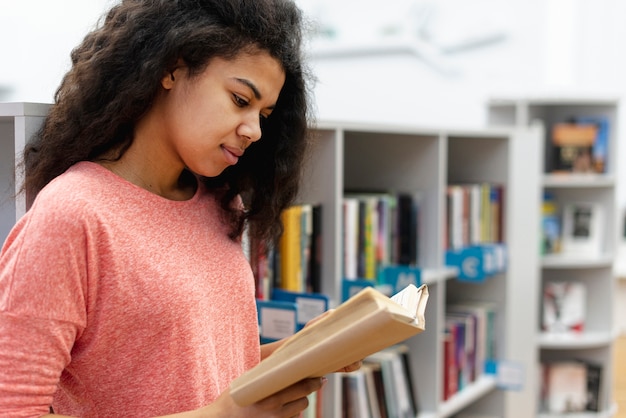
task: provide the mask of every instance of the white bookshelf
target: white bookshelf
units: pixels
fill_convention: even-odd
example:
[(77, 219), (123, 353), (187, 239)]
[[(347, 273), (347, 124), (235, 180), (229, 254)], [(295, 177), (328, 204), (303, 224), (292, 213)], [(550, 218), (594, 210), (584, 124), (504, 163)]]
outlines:
[[(585, 328), (581, 335), (559, 335), (542, 332), (540, 319), (536, 326), (535, 348), (541, 361), (547, 361), (580, 358), (603, 365), (601, 384), (601, 411), (581, 414), (566, 414), (567, 417), (609, 417), (616, 411), (612, 393), (613, 371), (613, 345), (619, 329), (615, 316), (616, 308), (616, 280), (615, 267), (618, 250), (618, 231), (621, 226), (618, 216), (617, 180), (618, 172), (619, 104), (617, 98), (609, 97), (530, 97), (526, 98), (501, 98), (491, 100), (488, 104), (488, 126), (526, 126), (538, 122), (544, 125), (546, 134), (543, 141), (542, 152), (536, 156), (543, 164), (541, 171), (542, 180), (541, 191), (548, 190), (554, 195), (558, 208), (569, 202), (584, 201), (599, 203), (605, 213), (600, 254), (575, 256), (559, 253), (544, 255), (541, 261), (541, 275), (536, 298), (541, 302), (544, 283), (551, 280), (561, 280), (584, 283), (587, 289)], [(547, 172), (548, 163), (547, 158), (550, 142), (549, 132), (552, 125), (570, 118), (600, 116), (608, 119), (610, 128), (608, 160), (605, 173), (595, 174), (554, 174)], [(539, 416), (544, 418), (565, 416), (538, 411)], [(540, 253), (540, 247), (536, 245), (536, 251)]]
[[(506, 129), (454, 130), (405, 126), (334, 122), (321, 122), (315, 130), (315, 147), (300, 199), (305, 202), (321, 203), (323, 208), (323, 290), (336, 304), (341, 294), (341, 205), (344, 189), (419, 191), (422, 198), (419, 245), (421, 250), (419, 263), (423, 269), (424, 282), (429, 285), (430, 297), (426, 315), (426, 331), (409, 340), (420, 417), (451, 417), (461, 413), (495, 416), (531, 416), (535, 410), (535, 366), (538, 361), (531, 336), (535, 334), (538, 308), (536, 285), (539, 279), (539, 258), (534, 245), (539, 240), (538, 229), (527, 226), (539, 224), (540, 186), (540, 165), (534, 157), (539, 151), (542, 127)], [(505, 235), (509, 263), (507, 271), (480, 283), (461, 283), (456, 280), (456, 270), (444, 266), (445, 191), (449, 182), (502, 182), (505, 186)], [(498, 302), (497, 344), (499, 360), (514, 362), (522, 369), (524, 376), (521, 390), (501, 390), (495, 376), (485, 376), (443, 403), (443, 362), (442, 345), (446, 302), (461, 300), (484, 300)], [(324, 394), (324, 417), (341, 417), (341, 411), (336, 400), (340, 395), (339, 385), (331, 378)]]
[[(429, 285), (430, 296), (426, 316), (426, 331), (407, 341), (410, 351), (419, 407), (418, 417), (446, 418), (463, 413), (503, 417), (530, 416), (535, 412), (535, 366), (538, 360), (533, 339), (527, 337), (535, 334), (538, 311), (539, 258), (534, 246), (539, 238), (539, 230), (528, 226), (539, 224), (540, 186), (540, 167), (535, 156), (539, 151), (542, 127), (527, 127), (462, 130), (333, 122), (322, 122), (314, 130), (314, 148), (307, 167), (299, 201), (320, 203), (323, 209), (322, 258), (322, 289), (336, 305), (341, 297), (341, 209), (344, 190), (362, 188), (420, 192), (422, 197), (419, 245), (423, 281)], [(444, 247), (446, 187), (450, 182), (501, 182), (505, 188), (504, 236), (508, 254), (508, 269), (481, 283), (461, 283), (456, 280), (458, 269), (445, 266)], [(497, 302), (497, 359), (518, 364), (524, 375), (520, 390), (501, 390), (495, 375), (484, 376), (447, 401), (443, 403), (443, 335), (445, 310), (448, 301), (483, 300)], [(48, 108), (44, 105), (28, 104), (0, 104), (0, 141), (4, 166), (11, 168), (1, 173), (0, 182), (14, 194), (15, 157), (39, 126)], [(341, 391), (335, 376), (330, 376), (324, 394), (324, 417), (341, 417), (337, 401)], [(26, 209), (22, 200), (3, 208), (3, 234)]]
[(20, 155), (27, 141), (39, 128), (49, 108), (49, 105), (36, 103), (0, 103), (0, 241), (4, 242), (9, 231), (14, 224), (26, 211), (26, 201), (23, 194), (18, 194), (22, 174), (16, 171), (16, 161), (19, 161)]

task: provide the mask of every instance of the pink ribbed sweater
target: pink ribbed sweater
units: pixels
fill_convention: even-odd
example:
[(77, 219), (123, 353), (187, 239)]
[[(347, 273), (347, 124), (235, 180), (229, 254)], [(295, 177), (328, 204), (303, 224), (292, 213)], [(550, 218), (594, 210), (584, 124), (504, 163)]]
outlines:
[(3, 246), (0, 261), (0, 416), (22, 417), (39, 416), (47, 412), (51, 403), (59, 413), (83, 417), (146, 417), (195, 409), (211, 402), (229, 385), (230, 381), (258, 362), (260, 353), (252, 273), (239, 243), (231, 241), (219, 216), (219, 205), (201, 186), (193, 198), (187, 201), (170, 201), (133, 185), (94, 163), (83, 162), (75, 165), (48, 185), (38, 196), (31, 209), (16, 225)]

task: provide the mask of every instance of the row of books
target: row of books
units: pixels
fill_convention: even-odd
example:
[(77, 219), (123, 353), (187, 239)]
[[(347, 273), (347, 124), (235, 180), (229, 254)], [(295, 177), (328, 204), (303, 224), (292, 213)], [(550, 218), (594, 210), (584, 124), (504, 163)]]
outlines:
[(342, 373), (339, 377), (341, 381), (341, 404), (342, 418), (361, 418), (365, 417), (378, 418), (412, 418), (418, 415), (418, 403), (416, 395), (416, 388), (410, 372), (410, 353), (408, 347), (404, 345), (397, 345), (368, 357), (364, 360), (362, 368), (352, 373)]
[(588, 411), (598, 412), (600, 408), (602, 366), (593, 362), (578, 359), (549, 362), (541, 363), (540, 408), (544, 411), (551, 413), (572, 413)]
[(443, 400), (447, 400), (473, 382), (484, 373), (486, 364), (496, 358), (495, 348), (496, 332), (496, 305), (488, 302), (469, 301), (464, 303), (450, 304), (446, 309), (445, 323), (443, 341), (443, 388), (442, 395)]
[[(407, 345), (399, 344), (386, 349), (364, 359), (362, 367), (358, 370), (348, 373), (335, 373), (341, 395), (337, 400), (336, 408), (341, 411), (341, 418), (413, 418), (418, 415), (419, 410), (416, 389), (410, 370), (410, 353)], [(309, 395), (309, 406), (298, 418), (323, 418), (323, 400), (324, 390)]]
[(599, 203), (579, 201), (558, 204), (553, 193), (545, 192), (542, 208), (542, 244), (541, 251), (543, 255), (554, 254), (577, 255), (584, 255), (589, 256), (598, 255), (602, 252), (605, 224), (604, 209)]
[[(376, 281), (383, 267), (392, 265), (415, 266), (419, 265), (420, 193), (370, 192), (351, 192), (345, 194), (342, 205), (342, 267), (343, 278), (350, 280), (363, 279)], [(322, 206), (317, 204), (299, 204), (287, 208), (281, 215), (284, 231), (278, 243), (269, 247), (261, 243), (250, 242), (248, 251), (256, 282), (258, 299), (270, 299), (273, 287), (296, 292), (321, 292), (321, 262)], [(451, 185), (448, 189), (448, 224), (446, 236), (446, 249), (457, 249), (469, 246), (502, 241), (503, 186), (483, 183), (481, 184)]]
[(549, 145), (547, 150), (546, 172), (559, 173), (605, 173), (607, 168), (608, 145), (610, 132), (609, 122), (606, 118), (598, 117), (575, 117), (556, 123), (550, 128), (551, 140), (545, 142)]
[(294, 292), (320, 293), (321, 289), (321, 248), (322, 206), (315, 204), (299, 204), (287, 208), (281, 215), (284, 231), (277, 244), (273, 246), (267, 246), (262, 243), (254, 242), (248, 242), (249, 258), (256, 284), (256, 299), (266, 300), (271, 299), (272, 289), (281, 289)]
[(486, 183), (474, 183), (470, 184), (452, 184), (447, 187), (446, 198), (446, 212), (447, 220), (444, 241), (446, 249), (456, 250), (475, 245), (503, 242), (504, 186), (500, 184)]
[(376, 279), (381, 267), (389, 265), (416, 265), (418, 261), (419, 199), (419, 194), (395, 193), (346, 193), (343, 200), (342, 208), (343, 242), (343, 276), (347, 279), (363, 279), (372, 280)]

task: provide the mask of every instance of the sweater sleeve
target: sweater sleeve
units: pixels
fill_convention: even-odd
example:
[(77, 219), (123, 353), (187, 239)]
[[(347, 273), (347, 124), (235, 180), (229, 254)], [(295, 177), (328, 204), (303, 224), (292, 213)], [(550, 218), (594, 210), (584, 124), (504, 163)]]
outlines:
[(47, 413), (64, 367), (69, 363), (71, 348), (86, 324), (87, 243), (84, 224), (74, 207), (44, 196), (13, 228), (0, 253), (0, 371), (0, 416), (40, 416)]
[(69, 359), (69, 353), (75, 333), (75, 326), (69, 323), (28, 317), (0, 311), (0, 380), (0, 416), (21, 417), (40, 417), (48, 412), (62, 371)]

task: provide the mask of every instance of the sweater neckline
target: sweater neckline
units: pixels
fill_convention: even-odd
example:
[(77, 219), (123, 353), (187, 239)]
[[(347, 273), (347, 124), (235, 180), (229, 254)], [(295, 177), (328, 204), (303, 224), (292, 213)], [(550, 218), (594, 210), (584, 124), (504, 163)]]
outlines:
[(198, 181), (195, 193), (191, 198), (184, 200), (177, 200), (169, 199), (145, 189), (131, 182), (97, 163), (90, 161), (82, 161), (75, 164), (77, 168), (83, 167), (89, 171), (97, 172), (98, 176), (105, 176), (105, 178), (113, 182), (117, 183), (118, 186), (122, 186), (126, 188), (131, 192), (137, 196), (144, 199), (155, 200), (161, 202), (168, 202), (169, 204), (178, 205), (191, 204), (199, 200), (201, 194), (202, 182)]

